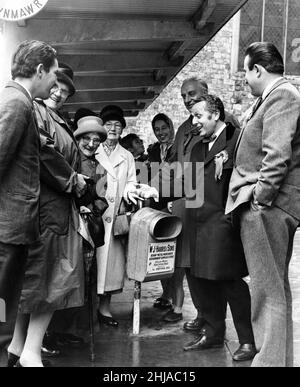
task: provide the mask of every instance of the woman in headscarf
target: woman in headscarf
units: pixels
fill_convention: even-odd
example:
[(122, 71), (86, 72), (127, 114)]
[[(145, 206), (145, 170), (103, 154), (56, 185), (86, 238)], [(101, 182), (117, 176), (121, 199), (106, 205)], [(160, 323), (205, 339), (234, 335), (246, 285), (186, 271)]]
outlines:
[(150, 162), (159, 162), (159, 163), (167, 161), (169, 160), (172, 144), (173, 146), (175, 136), (174, 127), (172, 120), (166, 115), (162, 113), (159, 113), (153, 118), (152, 123), (152, 128), (155, 135), (158, 141), (152, 145), (148, 149), (148, 158)]
[[(184, 271), (176, 268), (173, 277), (161, 281), (163, 293), (160, 297), (156, 299), (153, 306), (160, 309), (170, 309), (164, 317), (164, 322), (176, 322), (182, 320), (182, 307), (184, 299), (183, 281)], [(153, 118), (152, 123), (153, 132), (158, 141), (148, 148), (148, 154), (149, 162), (151, 163), (155, 162), (160, 163), (168, 162), (172, 156), (172, 146), (174, 142), (175, 135), (173, 122), (165, 113), (160, 113)], [(172, 202), (168, 204), (168, 209), (171, 210), (172, 206)], [(173, 307), (170, 301), (173, 300)]]

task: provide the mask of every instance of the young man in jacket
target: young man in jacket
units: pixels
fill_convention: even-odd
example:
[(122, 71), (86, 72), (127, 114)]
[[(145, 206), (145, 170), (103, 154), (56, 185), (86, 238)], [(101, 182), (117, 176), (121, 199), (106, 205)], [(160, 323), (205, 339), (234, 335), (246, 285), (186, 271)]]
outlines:
[(56, 81), (56, 73), (58, 66), (55, 50), (46, 43), (38, 41), (28, 41), (20, 44), (13, 56), (11, 72), (12, 78), (0, 95), (0, 298), (6, 303), (6, 323), (0, 323), (0, 348), (4, 346), (11, 336), (16, 316), (18, 304), (29, 246), (39, 239), (39, 203), (40, 185), (39, 181), (40, 165), (39, 157), (40, 149), (40, 140), (33, 109), (33, 98), (48, 98), (51, 89)]

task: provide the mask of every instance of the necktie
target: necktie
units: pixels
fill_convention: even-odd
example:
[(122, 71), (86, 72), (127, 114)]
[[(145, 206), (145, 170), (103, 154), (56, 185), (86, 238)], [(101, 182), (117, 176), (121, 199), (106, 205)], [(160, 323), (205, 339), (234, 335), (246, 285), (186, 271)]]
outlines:
[(208, 153), (209, 153), (209, 144), (214, 141), (215, 141), (215, 140), (217, 136), (214, 134), (212, 134), (212, 135), (208, 137), (204, 137), (202, 141), (205, 146), (205, 151), (204, 149), (205, 154), (205, 158), (206, 158)]

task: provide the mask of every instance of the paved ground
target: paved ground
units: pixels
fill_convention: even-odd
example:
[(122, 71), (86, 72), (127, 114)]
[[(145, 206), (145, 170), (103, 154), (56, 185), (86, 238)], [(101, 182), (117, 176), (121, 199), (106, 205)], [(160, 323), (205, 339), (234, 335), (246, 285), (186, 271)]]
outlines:
[[(164, 313), (152, 307), (153, 301), (161, 292), (160, 283), (156, 281), (142, 285), (141, 331), (138, 336), (133, 336), (131, 316), (133, 297), (133, 283), (127, 282), (124, 293), (113, 297), (113, 308), (114, 316), (120, 321), (120, 328), (96, 327), (96, 360), (93, 364), (89, 360), (89, 348), (87, 344), (84, 348), (65, 351), (62, 356), (53, 362), (56, 367), (143, 367), (184, 367), (188, 366), (201, 367), (250, 367), (250, 362), (238, 364), (232, 362), (230, 353), (238, 347), (237, 337), (233, 325), (230, 312), (227, 321), (227, 344), (221, 349), (198, 352), (184, 352), (182, 348), (188, 342), (194, 338), (193, 334), (185, 333), (182, 328), (183, 322), (172, 324), (166, 324), (161, 321)], [(295, 360), (295, 365), (300, 367), (300, 230), (296, 236), (293, 260), (291, 266), (290, 275), (294, 301)], [(195, 317), (195, 312), (185, 281), (185, 301), (183, 311), (185, 321)]]
[[(160, 321), (164, 313), (152, 308), (153, 301), (160, 293), (160, 283), (156, 281), (150, 283), (142, 284), (141, 332), (138, 337), (133, 337), (131, 316), (133, 296), (133, 283), (127, 283), (123, 295), (113, 296), (113, 309), (115, 317), (120, 321), (119, 329), (107, 328), (97, 328), (96, 359), (94, 366), (101, 367), (120, 367), (138, 367), (142, 366), (149, 367), (161, 366), (168, 367), (186, 366), (205, 367), (250, 367), (250, 362), (238, 364), (232, 362), (230, 353), (239, 346), (230, 313), (227, 322), (227, 345), (222, 349), (199, 352), (184, 352), (182, 348), (188, 342), (194, 338), (193, 334), (185, 333), (182, 328), (183, 322), (168, 325)], [(295, 365), (300, 367), (300, 229), (296, 235), (293, 259), (291, 264), (290, 277), (294, 300), (295, 361)], [(57, 366), (90, 366), (88, 347), (82, 351), (76, 350), (57, 361)], [(195, 310), (192, 304), (186, 282), (185, 283), (185, 301), (183, 311), (184, 321), (195, 317)]]

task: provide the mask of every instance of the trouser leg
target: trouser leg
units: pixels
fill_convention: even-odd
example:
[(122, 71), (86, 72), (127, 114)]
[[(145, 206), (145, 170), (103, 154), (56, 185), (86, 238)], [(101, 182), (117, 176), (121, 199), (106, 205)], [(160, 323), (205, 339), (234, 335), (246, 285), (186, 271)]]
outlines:
[(0, 348), (2, 348), (12, 340), (15, 323), (17, 315), (19, 301), (22, 288), (28, 251), (27, 246), (21, 246), (5, 244), (0, 242), (0, 297), (2, 305), (3, 306), (5, 302), (6, 322), (0, 322)]
[(224, 293), (228, 302), (229, 303), (235, 327), (239, 340), (240, 344), (254, 344), (254, 339), (251, 321), (251, 300), (250, 295), (249, 288), (246, 282), (242, 279), (237, 279), (230, 281), (224, 281), (220, 282)]
[(223, 339), (225, 335), (226, 324), (225, 326), (226, 313), (224, 309), (224, 296), (222, 288), (219, 283), (219, 281), (215, 281), (197, 278), (199, 292), (198, 295), (198, 304), (201, 310), (201, 314), (205, 321), (204, 329), (208, 337), (214, 337)]
[(259, 352), (252, 363), (253, 367), (285, 367), (287, 363), (286, 355), (290, 353), (291, 337), (291, 324), (290, 320), (291, 308), (291, 301), (287, 271), (291, 256), (294, 235), (298, 222), (295, 218), (276, 207), (260, 209), (250, 208), (241, 212), (241, 236), (251, 280), (252, 314), (252, 322), (256, 347)]

